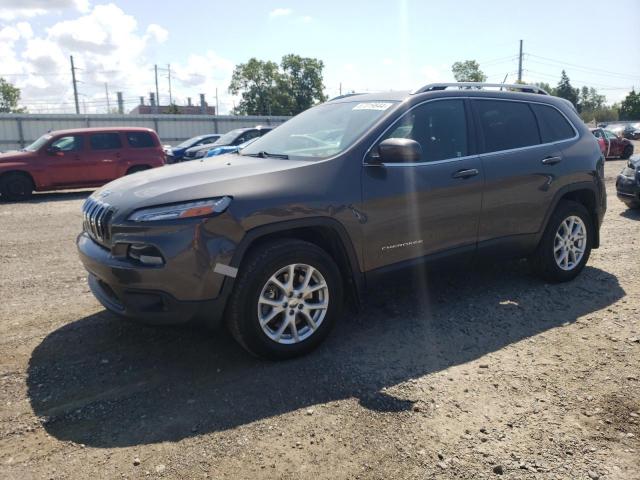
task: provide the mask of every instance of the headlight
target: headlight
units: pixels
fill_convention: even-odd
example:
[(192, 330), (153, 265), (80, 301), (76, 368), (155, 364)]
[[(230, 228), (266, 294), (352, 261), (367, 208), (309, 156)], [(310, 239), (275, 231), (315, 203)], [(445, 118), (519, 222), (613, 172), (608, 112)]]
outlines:
[(204, 157), (207, 152), (206, 150), (200, 150), (195, 154), (195, 158), (199, 158)]
[(224, 212), (231, 202), (231, 197), (226, 196), (217, 198), (156, 207), (142, 209), (135, 212), (129, 216), (129, 220), (137, 222), (143, 222), (169, 220), (187, 218), (202, 217)]

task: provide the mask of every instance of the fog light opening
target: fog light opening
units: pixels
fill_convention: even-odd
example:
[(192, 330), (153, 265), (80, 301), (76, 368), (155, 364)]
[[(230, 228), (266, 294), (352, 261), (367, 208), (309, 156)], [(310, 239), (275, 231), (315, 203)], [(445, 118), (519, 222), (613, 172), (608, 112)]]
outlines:
[(129, 246), (128, 253), (128, 257), (145, 265), (156, 266), (163, 265), (165, 262), (159, 250), (155, 246), (140, 244), (133, 244)]

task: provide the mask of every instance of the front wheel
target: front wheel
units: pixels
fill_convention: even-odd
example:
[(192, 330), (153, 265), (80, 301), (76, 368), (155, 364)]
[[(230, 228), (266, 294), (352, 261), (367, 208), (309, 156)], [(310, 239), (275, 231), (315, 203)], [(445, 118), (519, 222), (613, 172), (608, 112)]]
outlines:
[(0, 178), (0, 194), (4, 200), (14, 201), (25, 200), (31, 197), (34, 187), (32, 180), (27, 175), (20, 173), (8, 173)]
[(560, 202), (551, 217), (535, 253), (529, 259), (530, 264), (535, 273), (544, 279), (551, 282), (565, 282), (573, 279), (582, 271), (589, 257), (592, 246), (593, 222), (586, 208), (578, 202), (565, 200)]
[(340, 314), (342, 307), (342, 281), (339, 269), (328, 253), (312, 243), (296, 240), (282, 240), (259, 247), (253, 251), (242, 265), (231, 296), (226, 323), (231, 333), (246, 350), (257, 356), (272, 359), (286, 359), (306, 354), (318, 346), (326, 337)]
[(624, 159), (629, 159), (633, 153), (633, 146), (631, 145), (627, 145), (624, 149), (621, 158)]

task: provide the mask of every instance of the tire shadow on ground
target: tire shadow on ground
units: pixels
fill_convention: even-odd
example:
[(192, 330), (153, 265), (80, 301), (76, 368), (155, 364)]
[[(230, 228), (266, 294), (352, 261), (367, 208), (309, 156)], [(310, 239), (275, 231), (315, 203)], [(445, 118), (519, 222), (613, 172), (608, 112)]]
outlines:
[(529, 337), (562, 326), (609, 306), (626, 294), (613, 274), (589, 266), (573, 282), (549, 286), (530, 276), (522, 261), (416, 277), (378, 288), (370, 294), (368, 302), (358, 314), (345, 314), (323, 346), (308, 356), (285, 362), (265, 362), (247, 355), (224, 330), (211, 335), (194, 328), (155, 328), (123, 321), (105, 312), (79, 319), (49, 334), (33, 351), (28, 368), (28, 394), (33, 410), (52, 437), (96, 447), (119, 447), (179, 440), (210, 432), (221, 431), (319, 404), (356, 397), (364, 408), (392, 412), (412, 409), (412, 402), (383, 393), (385, 388), (468, 362)]

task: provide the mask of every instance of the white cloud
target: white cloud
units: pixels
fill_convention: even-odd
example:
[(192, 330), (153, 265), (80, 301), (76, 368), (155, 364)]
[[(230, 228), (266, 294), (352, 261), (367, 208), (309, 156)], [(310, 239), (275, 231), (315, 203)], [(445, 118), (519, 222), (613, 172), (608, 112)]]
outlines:
[(269, 17), (272, 18), (287, 16), (292, 14), (293, 13), (292, 9), (288, 8), (276, 8), (269, 13)]
[(309, 23), (313, 21), (313, 18), (310, 16), (306, 15), (306, 16), (301, 17), (300, 21), (303, 23)]
[(83, 13), (89, 10), (89, 0), (2, 0), (2, 4), (0, 7), (0, 20), (5, 20), (10, 21), (19, 18), (26, 18), (61, 12), (67, 9), (73, 9)]
[(150, 24), (147, 28), (146, 32), (149, 37), (154, 39), (158, 43), (164, 43), (168, 39), (169, 33), (168, 31), (159, 25), (155, 24)]

